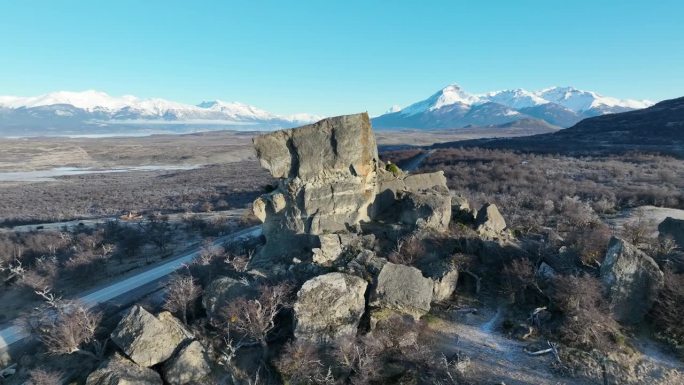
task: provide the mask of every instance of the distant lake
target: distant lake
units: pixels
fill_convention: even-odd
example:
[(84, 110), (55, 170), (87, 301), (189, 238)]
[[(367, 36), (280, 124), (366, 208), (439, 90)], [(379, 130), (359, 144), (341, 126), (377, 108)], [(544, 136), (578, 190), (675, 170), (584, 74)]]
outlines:
[(11, 172), (0, 172), (0, 182), (40, 182), (53, 181), (57, 177), (87, 174), (110, 173), (114, 173), (138, 171), (176, 170), (188, 170), (197, 168), (200, 166), (182, 166), (160, 165), (150, 165), (148, 166), (143, 166), (125, 167), (109, 169), (95, 168), (61, 167), (46, 170)]

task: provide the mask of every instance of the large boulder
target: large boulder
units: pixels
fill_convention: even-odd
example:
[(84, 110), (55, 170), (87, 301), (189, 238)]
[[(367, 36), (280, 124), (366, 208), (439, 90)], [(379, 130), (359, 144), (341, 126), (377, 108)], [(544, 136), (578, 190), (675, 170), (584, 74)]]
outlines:
[(202, 303), (206, 311), (209, 318), (212, 319), (218, 315), (220, 315), (221, 310), (225, 308), (229, 302), (238, 297), (249, 296), (254, 293), (254, 289), (243, 282), (229, 277), (221, 277), (212, 281), (205, 290), (202, 299)]
[[(303, 250), (310, 250), (315, 247), (316, 235), (346, 230), (370, 219), (369, 208), (375, 198), (378, 161), (377, 148), (369, 117), (366, 113), (325, 119), (313, 124), (293, 129), (279, 131), (256, 137), (254, 143), (261, 165), (270, 171), (273, 176), (280, 179), (277, 188), (270, 193), (260, 197), (253, 204), (254, 213), (263, 223), (263, 233), (267, 242), (260, 252), (260, 256), (273, 256), (287, 253), (298, 254)], [(282, 244), (289, 244), (283, 249)]]
[(671, 217), (668, 217), (659, 224), (658, 228), (659, 236), (662, 237), (669, 237), (674, 240), (678, 247), (684, 249), (684, 220), (680, 219), (676, 219)]
[(151, 369), (139, 366), (119, 354), (115, 353), (115, 355), (104, 363), (87, 377), (86, 385), (162, 385), (162, 380), (158, 373)]
[(429, 189), (423, 189), (416, 191), (403, 192), (400, 196), (401, 204), (400, 219), (401, 223), (420, 229), (431, 229), (439, 231), (447, 231), (451, 220), (451, 197), (448, 190), (444, 187), (435, 186)]
[(371, 293), (370, 304), (372, 306), (394, 311), (412, 316), (414, 319), (418, 319), (429, 311), (432, 300), (434, 284), (432, 280), (423, 276), (419, 269), (412, 267), (388, 262), (384, 264), (377, 277), (377, 281)]
[(297, 300), (294, 306), (294, 310), (296, 321), (295, 334), (296, 338), (320, 342), (334, 340), (344, 336), (353, 337), (356, 333), (359, 322), (365, 308), (365, 293), (367, 286), (367, 282), (361, 278), (352, 275), (334, 272), (318, 276), (305, 282), (297, 294)]
[(606, 255), (600, 270), (601, 278), (608, 291), (608, 295), (612, 310), (615, 316), (619, 321), (627, 323), (636, 323), (642, 320), (644, 316), (652, 306), (664, 284), (663, 273), (653, 259), (632, 245), (621, 239), (613, 237), (610, 241)]
[(140, 306), (136, 305), (129, 309), (111, 335), (111, 340), (132, 360), (140, 366), (150, 367), (166, 360), (171, 357), (178, 346), (190, 337), (188, 333), (178, 321), (167, 312), (162, 312), (158, 318)]
[(458, 281), (459, 273), (456, 265), (452, 260), (441, 260), (433, 261), (420, 266), (423, 275), (432, 280), (433, 284), (433, 289), (432, 302), (440, 302), (448, 300), (456, 290)]
[(477, 213), (477, 216), (475, 222), (477, 233), (484, 237), (491, 238), (497, 238), (502, 235), (507, 226), (503, 217), (495, 204), (486, 203)]
[(386, 223), (401, 223), (412, 228), (432, 229), (439, 231), (447, 230), (451, 217), (451, 196), (447, 187), (446, 179), (442, 171), (420, 174), (403, 174), (395, 175), (380, 169), (378, 181), (378, 192), (371, 209), (373, 218), (378, 219)]
[(171, 385), (181, 385), (193, 383), (199, 383), (210, 374), (211, 370), (210, 364), (204, 348), (198, 341), (193, 341), (182, 349), (177, 355), (165, 363), (163, 369), (164, 379)]

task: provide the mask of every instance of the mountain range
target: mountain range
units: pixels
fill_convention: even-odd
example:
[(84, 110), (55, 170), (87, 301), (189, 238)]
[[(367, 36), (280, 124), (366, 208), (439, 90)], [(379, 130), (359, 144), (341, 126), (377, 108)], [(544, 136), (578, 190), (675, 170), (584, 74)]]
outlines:
[(504, 125), (519, 121), (524, 121), (530, 123), (542, 121), (558, 128), (570, 127), (585, 118), (645, 108), (651, 106), (653, 102), (646, 100), (625, 100), (604, 96), (592, 91), (585, 91), (570, 87), (552, 87), (537, 91), (529, 91), (522, 89), (495, 91), (482, 94), (469, 94), (455, 83), (440, 90), (426, 99), (412, 104), (404, 108), (394, 106), (384, 114), (373, 119), (374, 128), (440, 129)]
[(435, 144), (434, 148), (449, 147), (477, 147), (515, 150), (529, 152), (553, 153), (577, 155), (585, 155), (633, 152), (654, 152), (684, 158), (684, 97), (662, 101), (648, 108), (588, 118), (569, 128), (550, 133), (512, 138), (499, 138), (481, 139)]
[(289, 116), (276, 115), (253, 106), (237, 102), (207, 101), (194, 105), (175, 102), (157, 98), (141, 99), (130, 95), (118, 97), (111, 96), (103, 92), (91, 91), (73, 92), (61, 91), (33, 97), (0, 96), (0, 136), (72, 135), (125, 134), (146, 134), (160, 132), (191, 132), (195, 130), (220, 129), (265, 130), (293, 127), (320, 120), (319, 116), (308, 114), (297, 114)]
[[(184, 133), (197, 131), (227, 129), (242, 130), (269, 130), (293, 127), (321, 120), (320, 116), (305, 113), (286, 116), (274, 114), (256, 107), (238, 102), (206, 101), (193, 105), (156, 98), (143, 99), (128, 95), (117, 97), (98, 91), (91, 90), (80, 92), (60, 91), (32, 97), (0, 96), (0, 136), (78, 135), (142, 135), (154, 133)], [(439, 129), (466, 128), (506, 129), (512, 127), (534, 133), (548, 132), (571, 126), (585, 118), (644, 108), (654, 104), (646, 100), (623, 100), (569, 87), (554, 87), (532, 92), (521, 89), (497, 91), (480, 94), (469, 94), (453, 83), (428, 98), (403, 108), (396, 106), (383, 115), (373, 118), (373, 127), (383, 129)]]

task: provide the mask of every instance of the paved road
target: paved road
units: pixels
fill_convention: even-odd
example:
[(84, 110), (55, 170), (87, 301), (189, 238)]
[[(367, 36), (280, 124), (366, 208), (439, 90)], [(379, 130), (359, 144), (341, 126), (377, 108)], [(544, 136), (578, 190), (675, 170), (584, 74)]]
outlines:
[[(198, 248), (193, 251), (181, 256), (163, 264), (117, 282), (84, 294), (77, 298), (90, 308), (114, 299), (132, 291), (142, 286), (155, 281), (170, 274), (191, 261), (199, 255), (200, 249)], [(0, 330), (0, 351), (2, 351), (11, 345), (27, 337), (27, 332), (18, 326), (12, 326)], [(217, 239), (215, 243), (219, 244), (231, 240), (243, 239), (257, 236), (261, 234), (261, 226), (254, 226)]]
[(420, 154), (416, 156), (408, 162), (401, 167), (406, 171), (413, 171), (419, 167), (426, 158), (433, 154), (436, 150), (432, 149), (432, 150), (427, 151)]

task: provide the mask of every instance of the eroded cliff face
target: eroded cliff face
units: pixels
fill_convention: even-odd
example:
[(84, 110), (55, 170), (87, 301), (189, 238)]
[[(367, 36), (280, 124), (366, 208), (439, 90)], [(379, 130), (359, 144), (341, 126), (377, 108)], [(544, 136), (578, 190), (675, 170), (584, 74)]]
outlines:
[(362, 222), (370, 220), (369, 207), (374, 201), (377, 190), (377, 175), (378, 163), (377, 146), (368, 115), (364, 113), (330, 118), (313, 124), (293, 129), (279, 131), (256, 137), (254, 143), (261, 165), (270, 171), (273, 176), (279, 179), (278, 187), (270, 193), (262, 196), (255, 201), (253, 207), (255, 215), (263, 222), (263, 233), (268, 241), (261, 251), (262, 255), (293, 254), (316, 246), (317, 235), (349, 230)]

